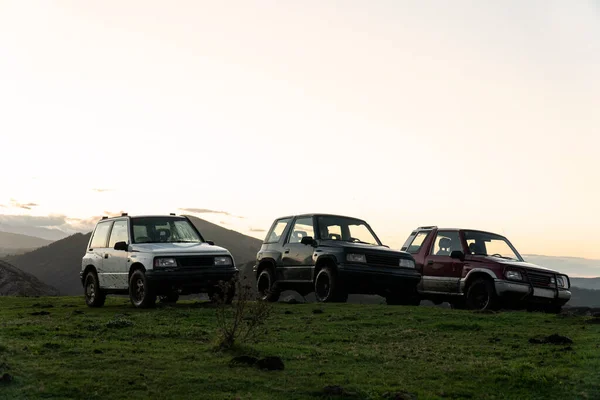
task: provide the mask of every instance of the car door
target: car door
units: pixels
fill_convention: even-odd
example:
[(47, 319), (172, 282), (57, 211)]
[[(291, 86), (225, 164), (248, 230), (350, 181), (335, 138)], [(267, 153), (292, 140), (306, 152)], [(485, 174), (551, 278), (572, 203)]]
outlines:
[(450, 254), (454, 251), (462, 251), (464, 255), (464, 248), (459, 231), (438, 231), (429, 253), (424, 262), (422, 282), (423, 282), (423, 290), (429, 292), (458, 293), (464, 262), (458, 259), (453, 259)]
[(91, 254), (91, 258), (97, 260), (95, 264), (98, 276), (100, 287), (104, 288), (107, 287), (106, 272), (105, 258), (108, 244), (108, 238), (112, 227), (113, 221), (106, 221), (98, 223), (93, 233), (88, 250), (88, 254)]
[(114, 249), (116, 243), (123, 242), (130, 243), (128, 221), (127, 219), (123, 219), (114, 221), (109, 238), (108, 247), (106, 249), (103, 261), (104, 267), (105, 279), (108, 288), (117, 289), (126, 289), (128, 286), (128, 275), (129, 271), (128, 262), (128, 251)]
[(301, 243), (303, 237), (311, 237), (314, 239), (314, 217), (300, 217), (295, 219), (289, 232), (283, 249), (282, 264), (282, 269), (284, 280), (289, 281), (310, 281), (312, 275), (314, 246)]

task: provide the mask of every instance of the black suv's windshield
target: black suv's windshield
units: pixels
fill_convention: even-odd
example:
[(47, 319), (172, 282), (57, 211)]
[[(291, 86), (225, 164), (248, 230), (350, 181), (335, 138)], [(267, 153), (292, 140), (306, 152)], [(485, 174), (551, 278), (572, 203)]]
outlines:
[(495, 257), (515, 261), (523, 261), (522, 257), (521, 257), (509, 241), (504, 237), (497, 235), (488, 233), (473, 231), (464, 231), (465, 238), (470, 253), (474, 255), (479, 255)]
[(194, 228), (187, 219), (175, 217), (141, 217), (137, 218), (132, 218), (133, 243), (199, 243), (203, 241)]
[(322, 240), (338, 240), (356, 243), (360, 243), (374, 245), (381, 245), (381, 243), (368, 225), (363, 221), (346, 217), (328, 216), (320, 216), (317, 218), (319, 233), (319, 238)]

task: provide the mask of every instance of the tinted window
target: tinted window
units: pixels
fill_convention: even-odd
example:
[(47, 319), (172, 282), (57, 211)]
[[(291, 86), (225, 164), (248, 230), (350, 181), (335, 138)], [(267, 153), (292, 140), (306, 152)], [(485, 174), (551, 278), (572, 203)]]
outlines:
[(293, 226), (289, 241), (289, 243), (300, 243), (303, 237), (309, 236), (314, 238), (313, 220), (312, 217), (301, 218), (297, 219)]
[(265, 239), (265, 243), (277, 243), (280, 239), (290, 221), (290, 218), (289, 218), (276, 221), (267, 235)]
[(450, 256), (452, 251), (463, 251), (463, 250), (459, 234), (457, 231), (447, 231), (445, 232), (438, 232), (434, 244), (432, 255), (445, 256)]
[(120, 221), (115, 221), (113, 225), (108, 247), (113, 249), (117, 242), (128, 242), (128, 234), (127, 229), (128, 225), (126, 220), (122, 220)]
[(105, 248), (107, 243), (108, 236), (112, 223), (113, 222), (103, 222), (98, 224), (93, 234), (93, 237), (91, 243), (91, 248)]
[(403, 247), (402, 250), (406, 251), (412, 254), (417, 254), (420, 250), (425, 240), (428, 236), (430, 232), (426, 231), (427, 232), (420, 232), (415, 235), (411, 235)]
[(318, 219), (319, 238), (322, 240), (339, 240), (357, 243), (362, 243), (366, 244), (379, 245), (380, 243), (368, 225), (364, 221), (348, 217), (334, 216), (318, 216), (317, 221)]

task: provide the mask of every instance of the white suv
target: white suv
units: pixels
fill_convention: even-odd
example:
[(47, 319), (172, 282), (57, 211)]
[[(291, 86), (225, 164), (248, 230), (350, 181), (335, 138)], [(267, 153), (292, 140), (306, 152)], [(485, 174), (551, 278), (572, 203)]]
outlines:
[(102, 307), (108, 294), (129, 294), (132, 304), (136, 307), (149, 307), (155, 304), (157, 296), (166, 302), (177, 302), (179, 295), (206, 293), (212, 298), (217, 295), (223, 296), (230, 303), (234, 292), (220, 293), (219, 282), (232, 280), (238, 272), (232, 256), (229, 251), (205, 240), (187, 217), (171, 215), (167, 216), (143, 216), (131, 217), (123, 213), (121, 217), (103, 219), (97, 223), (82, 261), (81, 280), (84, 289), (86, 302), (89, 307)]

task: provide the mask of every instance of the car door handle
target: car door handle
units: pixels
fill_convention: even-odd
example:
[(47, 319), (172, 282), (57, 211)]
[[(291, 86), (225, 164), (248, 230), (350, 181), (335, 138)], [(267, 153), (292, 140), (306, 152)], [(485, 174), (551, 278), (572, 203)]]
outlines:
[(109, 254), (105, 254), (104, 257), (106, 260), (109, 256)]
[(290, 250), (291, 249), (285, 249), (284, 254), (289, 254)]
[(428, 260), (427, 265), (433, 265), (434, 263), (434, 261), (432, 260)]

